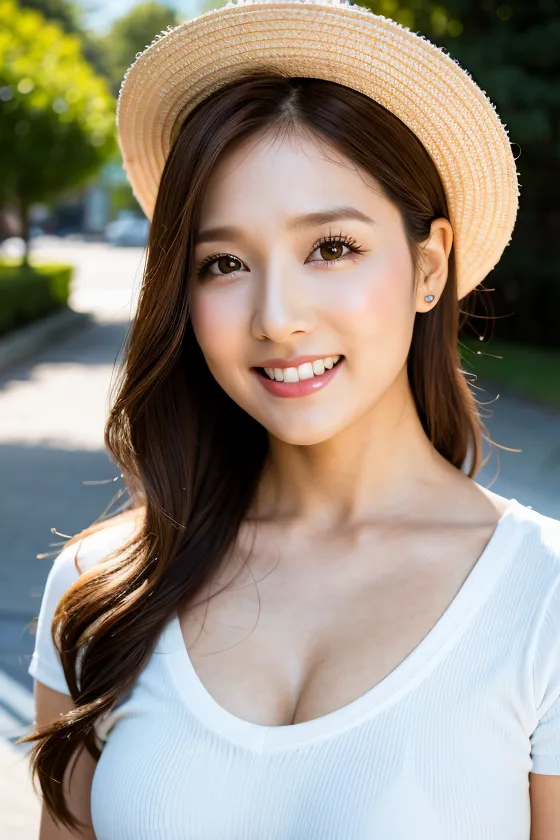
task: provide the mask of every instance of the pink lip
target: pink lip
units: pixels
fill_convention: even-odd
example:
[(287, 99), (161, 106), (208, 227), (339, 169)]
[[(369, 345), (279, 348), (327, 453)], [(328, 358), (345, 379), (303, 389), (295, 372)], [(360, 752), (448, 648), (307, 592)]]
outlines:
[[(326, 370), (324, 374), (305, 380), (292, 383), (283, 382), (270, 379), (266, 376), (261, 375), (255, 368), (251, 369), (252, 373), (269, 393), (279, 397), (300, 397), (308, 395), (317, 391), (324, 387), (331, 381), (345, 361), (343, 357), (333, 368)], [(266, 367), (273, 366), (267, 364)]]
[(325, 358), (330, 355), (341, 355), (339, 354), (323, 354), (322, 356), (316, 355), (304, 355), (295, 357), (291, 359), (281, 358), (276, 358), (268, 359), (260, 363), (257, 367), (267, 368), (281, 368), (296, 367), (307, 362), (311, 362)]

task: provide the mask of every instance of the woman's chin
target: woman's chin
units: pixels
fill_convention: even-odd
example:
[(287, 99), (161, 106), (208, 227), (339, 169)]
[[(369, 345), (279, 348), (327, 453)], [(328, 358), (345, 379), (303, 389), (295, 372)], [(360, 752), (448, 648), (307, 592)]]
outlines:
[(269, 424), (263, 423), (269, 434), (285, 443), (293, 445), (306, 446), (314, 445), (322, 443), (334, 437), (340, 430), (340, 425), (335, 426), (330, 420), (330, 422), (323, 424), (311, 421), (295, 423), (284, 423), (281, 425), (274, 423)]

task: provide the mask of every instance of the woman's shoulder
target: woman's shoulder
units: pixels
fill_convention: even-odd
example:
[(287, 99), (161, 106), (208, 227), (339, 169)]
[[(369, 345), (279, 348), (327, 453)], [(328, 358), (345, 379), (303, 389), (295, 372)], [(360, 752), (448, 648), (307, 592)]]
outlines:
[(141, 511), (132, 510), (95, 524), (73, 536), (64, 546), (54, 559), (48, 574), (41, 602), (35, 634), (35, 647), (28, 670), (29, 674), (51, 688), (65, 694), (70, 694), (57, 650), (54, 645), (52, 635), (52, 623), (56, 608), (68, 589), (77, 581), (79, 577), (97, 564), (118, 555), (120, 548), (124, 548), (142, 522)]
[[(493, 505), (499, 517), (495, 542), (499, 545), (501, 554), (515, 560), (514, 565), (520, 571), (529, 570), (540, 575), (553, 585), (560, 574), (560, 521), (552, 513), (554, 507), (550, 506), (547, 513), (515, 498), (502, 496), (483, 487), (478, 488)], [(560, 503), (557, 511), (560, 516)]]
[(511, 526), (506, 550), (509, 555), (507, 566), (511, 573), (505, 576), (504, 585), (512, 591), (518, 608), (527, 610), (527, 618), (540, 640), (538, 644), (549, 651), (551, 657), (557, 657), (560, 652), (560, 520), (515, 500), (509, 513)]
[(513, 511), (514, 516), (520, 526), (520, 547), (525, 553), (530, 552), (537, 558), (548, 565), (552, 573), (560, 574), (560, 521), (552, 516), (535, 509), (531, 506), (512, 500), (515, 504)]
[(142, 511), (134, 509), (94, 524), (74, 535), (64, 546), (54, 560), (48, 577), (55, 579), (58, 590), (67, 588), (82, 574), (101, 562), (109, 558), (127, 544), (130, 539), (135, 536), (142, 524)]

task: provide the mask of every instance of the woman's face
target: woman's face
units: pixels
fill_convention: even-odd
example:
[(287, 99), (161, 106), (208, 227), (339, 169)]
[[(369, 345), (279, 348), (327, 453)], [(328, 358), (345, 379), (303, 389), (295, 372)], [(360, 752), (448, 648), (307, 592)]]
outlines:
[[(292, 444), (314, 444), (328, 439), (373, 411), (392, 388), (406, 389), (406, 363), (416, 311), (429, 309), (414, 291), (414, 269), (398, 209), (382, 195), (371, 177), (329, 147), (327, 155), (314, 140), (301, 136), (271, 142), (263, 135), (259, 144), (252, 138), (224, 157), (214, 172), (203, 201), (191, 275), (193, 329), (211, 372), (226, 394), (277, 438)], [(311, 214), (324, 214), (347, 207), (330, 220), (304, 219)], [(329, 357), (340, 361), (329, 369)], [(208, 262), (198, 275), (194, 269)]]

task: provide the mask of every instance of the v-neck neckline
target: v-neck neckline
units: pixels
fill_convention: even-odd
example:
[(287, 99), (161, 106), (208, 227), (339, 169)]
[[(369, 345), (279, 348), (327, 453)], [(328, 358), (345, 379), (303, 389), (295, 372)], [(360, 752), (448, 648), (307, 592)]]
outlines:
[(488, 543), (453, 599), (435, 624), (412, 651), (385, 677), (362, 695), (349, 703), (321, 717), (294, 724), (271, 726), (257, 724), (240, 718), (223, 708), (212, 696), (200, 679), (192, 663), (184, 639), (178, 612), (174, 612), (164, 631), (165, 641), (173, 643), (169, 653), (172, 658), (174, 672), (186, 705), (207, 728), (244, 747), (260, 752), (312, 742), (336, 733), (364, 719), (372, 717), (407, 693), (427, 676), (447, 651), (455, 644), (473, 616), (485, 601), (511, 554), (512, 543), (522, 519), (520, 513), (523, 506), (515, 499), (509, 499), (509, 505), (503, 512)]

